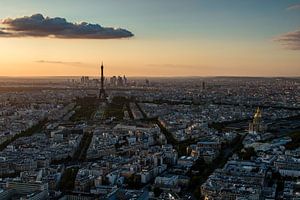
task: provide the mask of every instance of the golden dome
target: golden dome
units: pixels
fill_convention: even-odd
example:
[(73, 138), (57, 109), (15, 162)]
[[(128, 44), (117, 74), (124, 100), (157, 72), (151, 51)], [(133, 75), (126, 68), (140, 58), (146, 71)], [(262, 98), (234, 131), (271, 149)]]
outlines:
[(254, 118), (261, 118), (262, 116), (261, 109), (258, 107), (254, 116)]

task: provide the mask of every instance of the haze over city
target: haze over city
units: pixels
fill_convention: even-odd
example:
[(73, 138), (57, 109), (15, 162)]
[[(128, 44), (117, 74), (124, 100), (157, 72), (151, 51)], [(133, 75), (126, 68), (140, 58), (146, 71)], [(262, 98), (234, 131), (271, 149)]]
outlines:
[(280, 1), (276, 0), (260, 0), (244, 1), (238, 0), (220, 1), (190, 0), (192, 1), (170, 0), (160, 1), (134, 0), (54, 1), (18, 0), (14, 1), (2, 0), (0, 8), (0, 41), (1, 45), (0, 54), (0, 62), (1, 76), (78, 76), (85, 75), (94, 76), (98, 74), (98, 67), (101, 60), (105, 61), (107, 68), (107, 76), (126, 71), (127, 76), (300, 76), (300, 67), (300, 37), (299, 22), (300, 16), (299, 1), (291, 0)]

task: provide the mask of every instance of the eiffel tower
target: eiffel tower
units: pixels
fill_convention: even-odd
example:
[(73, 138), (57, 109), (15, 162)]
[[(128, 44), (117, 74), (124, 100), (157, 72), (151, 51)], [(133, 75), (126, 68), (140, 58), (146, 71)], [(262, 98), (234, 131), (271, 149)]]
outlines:
[(99, 99), (102, 101), (106, 101), (107, 99), (107, 95), (104, 88), (104, 68), (103, 63), (102, 61), (101, 68), (101, 80), (100, 78), (101, 82), (101, 87), (99, 93)]

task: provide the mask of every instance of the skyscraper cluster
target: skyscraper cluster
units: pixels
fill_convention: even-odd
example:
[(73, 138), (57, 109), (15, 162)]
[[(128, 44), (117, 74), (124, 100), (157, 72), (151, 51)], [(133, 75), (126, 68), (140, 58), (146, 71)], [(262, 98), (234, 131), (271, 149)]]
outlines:
[(123, 77), (119, 76), (114, 76), (110, 78), (110, 85), (113, 86), (126, 86), (128, 82), (128, 80), (125, 76), (125, 74)]
[(90, 80), (88, 76), (82, 76), (80, 80), (81, 83), (84, 84), (89, 82)]

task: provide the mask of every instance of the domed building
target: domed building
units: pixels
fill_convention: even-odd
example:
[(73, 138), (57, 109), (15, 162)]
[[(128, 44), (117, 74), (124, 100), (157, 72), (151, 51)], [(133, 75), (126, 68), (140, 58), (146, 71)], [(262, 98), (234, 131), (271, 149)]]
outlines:
[(264, 123), (263, 124), (262, 115), (262, 110), (258, 107), (254, 116), (253, 121), (249, 123), (249, 133), (255, 134), (260, 133), (264, 133), (266, 129), (266, 127)]

